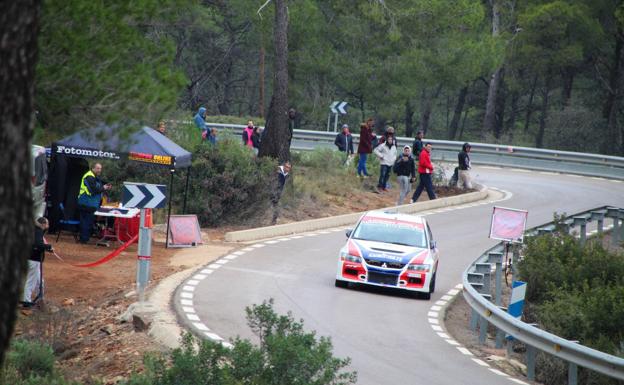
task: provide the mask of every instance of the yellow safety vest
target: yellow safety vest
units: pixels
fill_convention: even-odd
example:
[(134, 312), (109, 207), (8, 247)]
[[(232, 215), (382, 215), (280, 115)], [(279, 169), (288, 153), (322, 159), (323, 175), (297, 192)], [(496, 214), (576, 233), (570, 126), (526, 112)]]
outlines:
[(83, 194), (90, 196), (91, 194), (85, 183), (85, 179), (90, 176), (95, 177), (95, 174), (90, 170), (84, 174), (82, 178), (81, 183), (79, 194), (78, 196), (82, 195)]

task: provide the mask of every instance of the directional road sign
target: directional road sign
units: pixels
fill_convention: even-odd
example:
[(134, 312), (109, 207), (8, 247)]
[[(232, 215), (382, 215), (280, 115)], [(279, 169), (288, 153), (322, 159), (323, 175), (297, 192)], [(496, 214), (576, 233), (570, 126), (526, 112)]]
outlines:
[(165, 206), (166, 200), (166, 186), (164, 185), (147, 184), (139, 183), (124, 182), (124, 185), (122, 201), (124, 207), (133, 208), (161, 208)]
[(332, 113), (337, 114), (339, 113), (343, 115), (347, 114), (346, 107), (348, 103), (343, 101), (334, 101), (330, 106), (330, 111), (331, 109)]

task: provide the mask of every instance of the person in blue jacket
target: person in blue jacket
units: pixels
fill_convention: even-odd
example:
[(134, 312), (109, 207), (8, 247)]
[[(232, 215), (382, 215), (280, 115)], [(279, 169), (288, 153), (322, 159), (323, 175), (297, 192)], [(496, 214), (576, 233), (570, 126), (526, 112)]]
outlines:
[(206, 126), (205, 117), (206, 119), (206, 108), (204, 107), (200, 107), (197, 114), (194, 117), (194, 121), (196, 125), (200, 130), (201, 131), (202, 139), (204, 140), (207, 138), (208, 134), (208, 130)]

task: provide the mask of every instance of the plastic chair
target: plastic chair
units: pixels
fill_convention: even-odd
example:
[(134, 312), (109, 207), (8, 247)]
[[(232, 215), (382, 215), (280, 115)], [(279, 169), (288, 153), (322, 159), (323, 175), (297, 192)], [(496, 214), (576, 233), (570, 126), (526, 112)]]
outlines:
[(61, 214), (61, 218), (63, 218), (59, 220), (59, 230), (58, 230), (56, 242), (59, 240), (63, 227), (66, 226), (74, 227), (76, 229), (73, 233), (75, 240), (78, 240), (78, 236), (80, 231), (80, 220), (67, 219), (65, 213), (64, 208), (64, 204), (60, 202), (59, 206)]

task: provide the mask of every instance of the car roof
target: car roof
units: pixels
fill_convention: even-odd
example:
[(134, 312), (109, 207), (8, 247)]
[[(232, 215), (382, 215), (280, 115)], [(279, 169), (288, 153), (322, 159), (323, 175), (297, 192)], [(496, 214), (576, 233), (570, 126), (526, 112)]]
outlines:
[(399, 221), (408, 222), (416, 224), (425, 224), (425, 220), (423, 217), (419, 216), (402, 213), (396, 212), (377, 210), (367, 212), (361, 219), (368, 218), (374, 218), (387, 219)]

